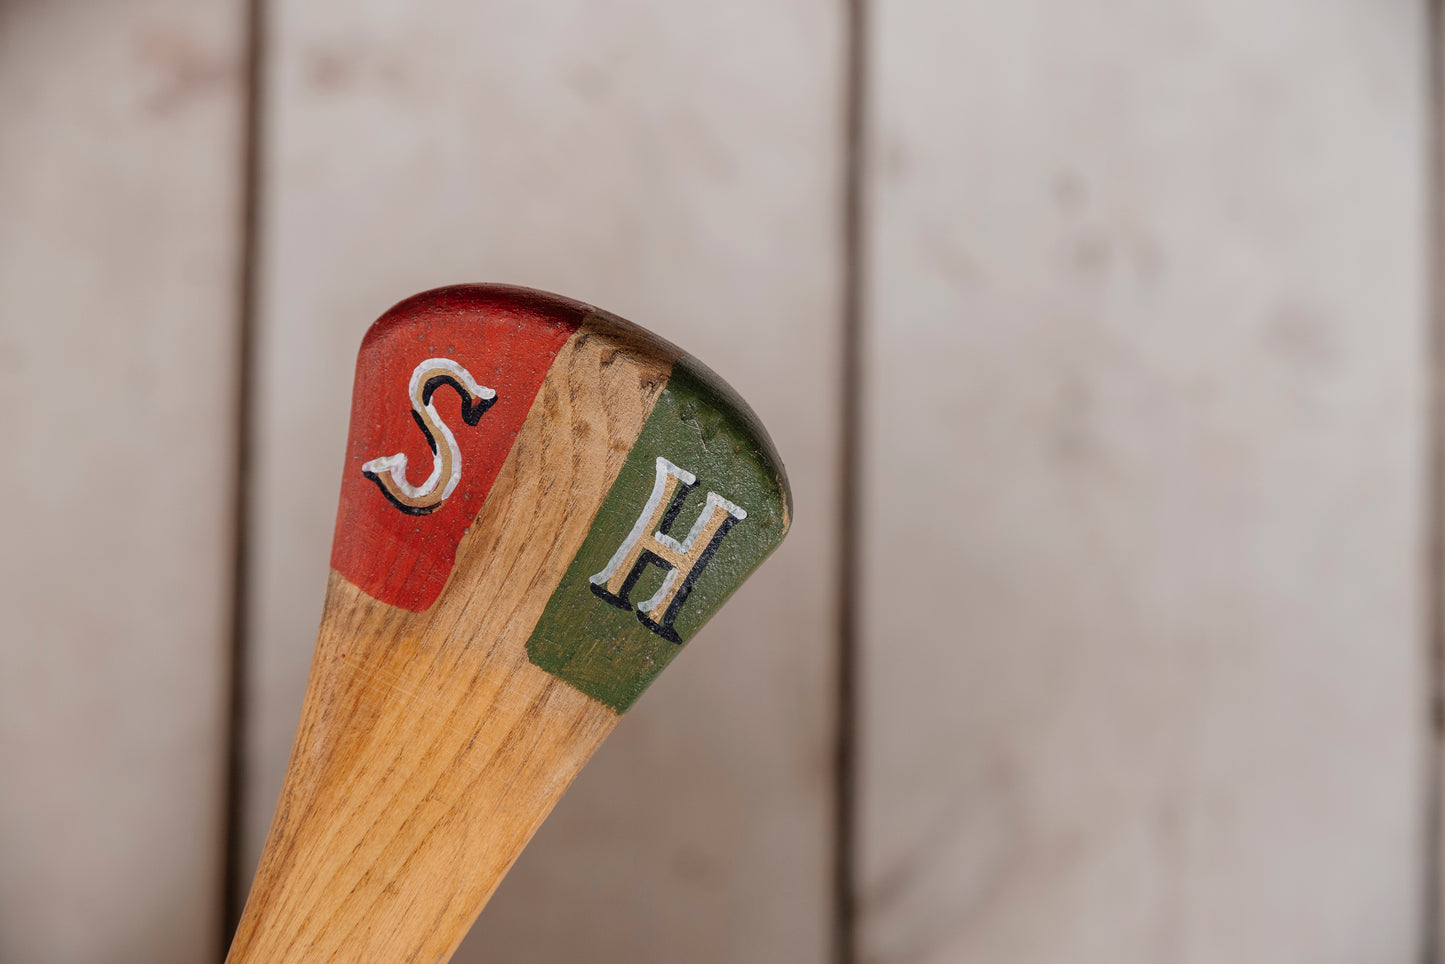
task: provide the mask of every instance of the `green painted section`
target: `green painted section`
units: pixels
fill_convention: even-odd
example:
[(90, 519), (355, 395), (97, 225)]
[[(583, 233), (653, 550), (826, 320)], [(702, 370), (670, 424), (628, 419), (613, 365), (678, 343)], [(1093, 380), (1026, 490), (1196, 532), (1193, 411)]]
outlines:
[[(782, 540), (791, 521), (791, 495), (782, 464), (767, 434), (750, 408), (723, 380), (693, 358), (680, 359), (583, 544), (536, 625), (527, 647), (531, 662), (620, 713), (626, 710), (735, 590)], [(681, 642), (666, 639), (640, 619), (635, 605), (654, 596), (667, 572), (660, 565), (645, 565), (628, 595), (634, 609), (621, 609), (598, 596), (588, 579), (603, 571), (632, 532), (653, 490), (658, 456), (694, 474), (697, 479), (665, 534), (684, 541), (712, 491), (746, 510), (748, 517), (731, 525), (675, 613), (671, 626)]]

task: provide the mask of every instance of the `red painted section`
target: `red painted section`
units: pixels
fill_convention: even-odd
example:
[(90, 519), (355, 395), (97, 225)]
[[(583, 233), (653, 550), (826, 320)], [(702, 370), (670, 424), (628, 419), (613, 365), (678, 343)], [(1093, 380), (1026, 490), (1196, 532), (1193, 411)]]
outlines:
[[(377, 600), (414, 611), (423, 611), (437, 599), (450, 573), (458, 544), (482, 506), (556, 354), (590, 310), (587, 305), (529, 289), (487, 285), (464, 285), (433, 290), (408, 298), (385, 313), (369, 330), (359, 351), (350, 430), (331, 565), (342, 575)], [(462, 420), (460, 396), (448, 386), (440, 387), (431, 398), (437, 412), (456, 438), (461, 455), (461, 480), (452, 495), (428, 515), (411, 515), (399, 510), (361, 470), (364, 462), (401, 451), (408, 456), (408, 481), (419, 485), (432, 470), (432, 453), (413, 416), (408, 390), (412, 372), (421, 361), (436, 357), (452, 359), (469, 371), (479, 384), (496, 390), (497, 400), (474, 427)]]

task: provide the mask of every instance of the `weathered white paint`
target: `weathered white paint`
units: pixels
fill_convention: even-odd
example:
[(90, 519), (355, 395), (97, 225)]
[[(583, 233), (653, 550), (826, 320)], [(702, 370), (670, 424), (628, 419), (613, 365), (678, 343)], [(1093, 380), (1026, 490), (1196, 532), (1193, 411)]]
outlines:
[(1056, 0), (874, 0), (872, 30), (865, 568), (862, 946), (868, 963), (995, 962), (1307, 964), (1416, 961), (1422, 897), (1426, 666), (1423, 634), (1426, 84), (1423, 4), (1401, 0), (1196, 0), (1174, 3)]
[(361, 5), (330, 0), (271, 3), (258, 404), (258, 502), (255, 520), (251, 774), (247, 800), (250, 854), (259, 852), (291, 743), (324, 589), (356, 348), (367, 325), (391, 303), (421, 289), (463, 281), (506, 281), (560, 292), (623, 314), (685, 347), (729, 380), (760, 414), (786, 461), (800, 511), (787, 541), (629, 714), (507, 878), (457, 961), (657, 960), (807, 964), (825, 959), (829, 927), (830, 783), (836, 486), (837, 242), (842, 84), (841, 6), (822, 0), (720, 4), (389, 1)]
[(240, 59), (244, 4), (230, 0), (141, 0), (113, 3), (0, 2), (0, 448), (8, 453), (0, 510), (0, 926), (0, 960), (28, 964), (185, 964), (217, 958), (220, 917), (232, 503), (235, 483), (236, 287), (241, 171)]

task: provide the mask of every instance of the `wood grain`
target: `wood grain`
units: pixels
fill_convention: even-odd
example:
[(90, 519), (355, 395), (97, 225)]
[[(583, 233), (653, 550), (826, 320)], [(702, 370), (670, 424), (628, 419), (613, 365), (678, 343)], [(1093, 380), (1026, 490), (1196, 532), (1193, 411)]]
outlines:
[(0, 731), (0, 961), (34, 963), (184, 964), (215, 959), (221, 928), (233, 502), (236, 488), (237, 268), (240, 222), (243, 3), (232, 0), (138, 0), (121, 4), (0, 2), (0, 443), (9, 465), (0, 504)]
[(536, 964), (576, 958), (686, 960), (698, 964), (818, 963), (828, 959), (836, 509), (839, 135), (842, 89), (841, 7), (830, 0), (748, 0), (726, 5), (501, 1), (271, 2), (259, 311), (251, 626), (244, 888), (261, 850), (291, 747), (323, 598), (356, 347), (369, 321), (402, 293), (463, 280), (502, 280), (569, 293), (638, 320), (707, 361), (753, 404), (784, 454), (801, 512), (765, 578), (751, 579), (628, 715), (523, 855), (456, 958)]
[(873, 7), (867, 392), (861, 945), (875, 964), (950, 962), (1406, 962), (1419, 959), (1427, 727), (1423, 624), (1425, 78), (1421, 4), (1400, 2), (932, 2), (879, 1)]
[(667, 379), (675, 356), (601, 320), (573, 334), (556, 358), (481, 511), (458, 549), (453, 575), (434, 607), (412, 614), (370, 598), (333, 572), (301, 723), (280, 804), (229, 961), (445, 961), (543, 818), (615, 723), (616, 713), (529, 663), (525, 642), (578, 549)]

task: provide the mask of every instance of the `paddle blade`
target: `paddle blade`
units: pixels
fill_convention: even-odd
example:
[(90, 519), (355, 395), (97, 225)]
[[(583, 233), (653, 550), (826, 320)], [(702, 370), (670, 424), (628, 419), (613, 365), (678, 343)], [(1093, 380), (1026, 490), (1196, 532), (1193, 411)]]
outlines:
[(360, 351), (327, 598), (295, 746), (261, 863), (228, 962), (446, 960), (536, 828), (616, 721), (786, 534), (792, 511), (786, 476), (766, 433), (744, 401), (701, 363), (635, 325), (577, 302), (517, 287), (460, 286), (424, 293), (395, 306), (371, 328)]

